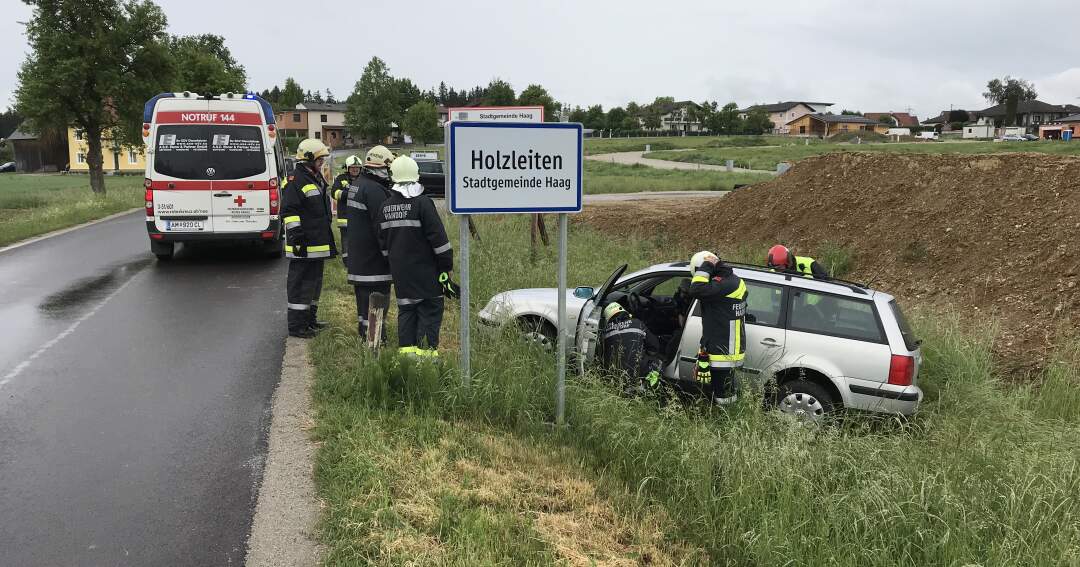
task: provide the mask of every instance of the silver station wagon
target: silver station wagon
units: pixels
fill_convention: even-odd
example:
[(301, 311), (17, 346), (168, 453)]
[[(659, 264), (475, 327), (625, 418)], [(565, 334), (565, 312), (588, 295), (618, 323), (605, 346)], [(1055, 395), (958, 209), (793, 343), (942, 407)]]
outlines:
[[(922, 359), (919, 344), (893, 296), (851, 282), (810, 278), (771, 271), (761, 267), (728, 263), (748, 286), (746, 326), (747, 353), (741, 375), (769, 388), (767, 401), (782, 411), (813, 421), (841, 408), (892, 414), (914, 415), (924, 394), (916, 384)], [(692, 277), (686, 262), (659, 264), (624, 276), (627, 265), (620, 266), (600, 288), (580, 287), (567, 292), (567, 317), (574, 334), (567, 342), (575, 346), (580, 371), (595, 361), (603, 306), (617, 300), (661, 339), (665, 379), (692, 384), (702, 327), (699, 302), (688, 300), (681, 291)], [(494, 325), (516, 323), (524, 327), (529, 338), (545, 345), (555, 345), (557, 317), (557, 289), (517, 289), (495, 295), (479, 314), (481, 322)]]

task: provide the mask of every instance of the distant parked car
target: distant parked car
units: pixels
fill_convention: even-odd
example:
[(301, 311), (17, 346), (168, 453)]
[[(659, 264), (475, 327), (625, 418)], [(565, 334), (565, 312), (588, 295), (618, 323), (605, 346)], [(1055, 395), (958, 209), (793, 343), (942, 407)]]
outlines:
[(15, 172), (15, 162), (7, 162), (0, 165), (0, 173)]
[(445, 185), (444, 162), (436, 160), (417, 160), (420, 176), (420, 182), (424, 188), (424, 193), (434, 198), (440, 198), (445, 197)]
[(1009, 134), (1011, 135), (1006, 135), (1001, 138), (1002, 141), (1017, 141), (1021, 142), (1028, 141), (1027, 137), (1023, 135), (1013, 134)]
[(1023, 137), (1028, 141), (1037, 141), (1041, 138), (1033, 134), (1025, 134)]

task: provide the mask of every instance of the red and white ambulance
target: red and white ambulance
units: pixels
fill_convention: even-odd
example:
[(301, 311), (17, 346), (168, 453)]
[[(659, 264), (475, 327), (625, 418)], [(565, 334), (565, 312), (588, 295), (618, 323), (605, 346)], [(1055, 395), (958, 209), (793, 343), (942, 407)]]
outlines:
[(142, 133), (146, 146), (145, 200), (147, 226), (152, 252), (161, 260), (171, 259), (176, 242), (253, 241), (261, 242), (267, 255), (278, 257), (283, 253), (279, 182), (285, 174), (285, 162), (272, 108), (267, 102), (252, 94), (225, 94), (213, 97), (185, 92), (158, 94), (144, 106)]

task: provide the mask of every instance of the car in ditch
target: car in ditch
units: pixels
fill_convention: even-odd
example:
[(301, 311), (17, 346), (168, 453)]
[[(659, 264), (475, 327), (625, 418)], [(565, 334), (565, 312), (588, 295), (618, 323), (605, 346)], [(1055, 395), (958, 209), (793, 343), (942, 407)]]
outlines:
[[(922, 360), (920, 344), (893, 296), (852, 282), (780, 273), (758, 266), (729, 264), (748, 286), (746, 325), (746, 358), (740, 372), (768, 390), (767, 403), (806, 420), (817, 420), (840, 408), (909, 416), (916, 412), (924, 392), (916, 385)], [(599, 360), (601, 313), (606, 304), (617, 300), (661, 339), (665, 380), (692, 385), (702, 326), (699, 301), (687, 299), (681, 291), (692, 277), (687, 262), (659, 264), (624, 276), (627, 266), (619, 266), (600, 288), (579, 287), (566, 293), (567, 317), (580, 373)], [(481, 322), (490, 325), (519, 324), (525, 331), (526, 337), (549, 349), (556, 341), (558, 291), (552, 288), (513, 290), (496, 294), (477, 315)]]

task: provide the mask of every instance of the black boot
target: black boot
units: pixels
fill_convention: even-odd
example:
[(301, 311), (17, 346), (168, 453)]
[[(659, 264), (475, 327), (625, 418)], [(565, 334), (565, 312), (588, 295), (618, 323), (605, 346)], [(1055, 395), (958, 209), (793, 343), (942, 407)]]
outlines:
[(322, 330), (326, 328), (329, 324), (326, 322), (317, 319), (318, 304), (312, 304), (310, 310), (310, 320), (309, 327), (317, 332)]

